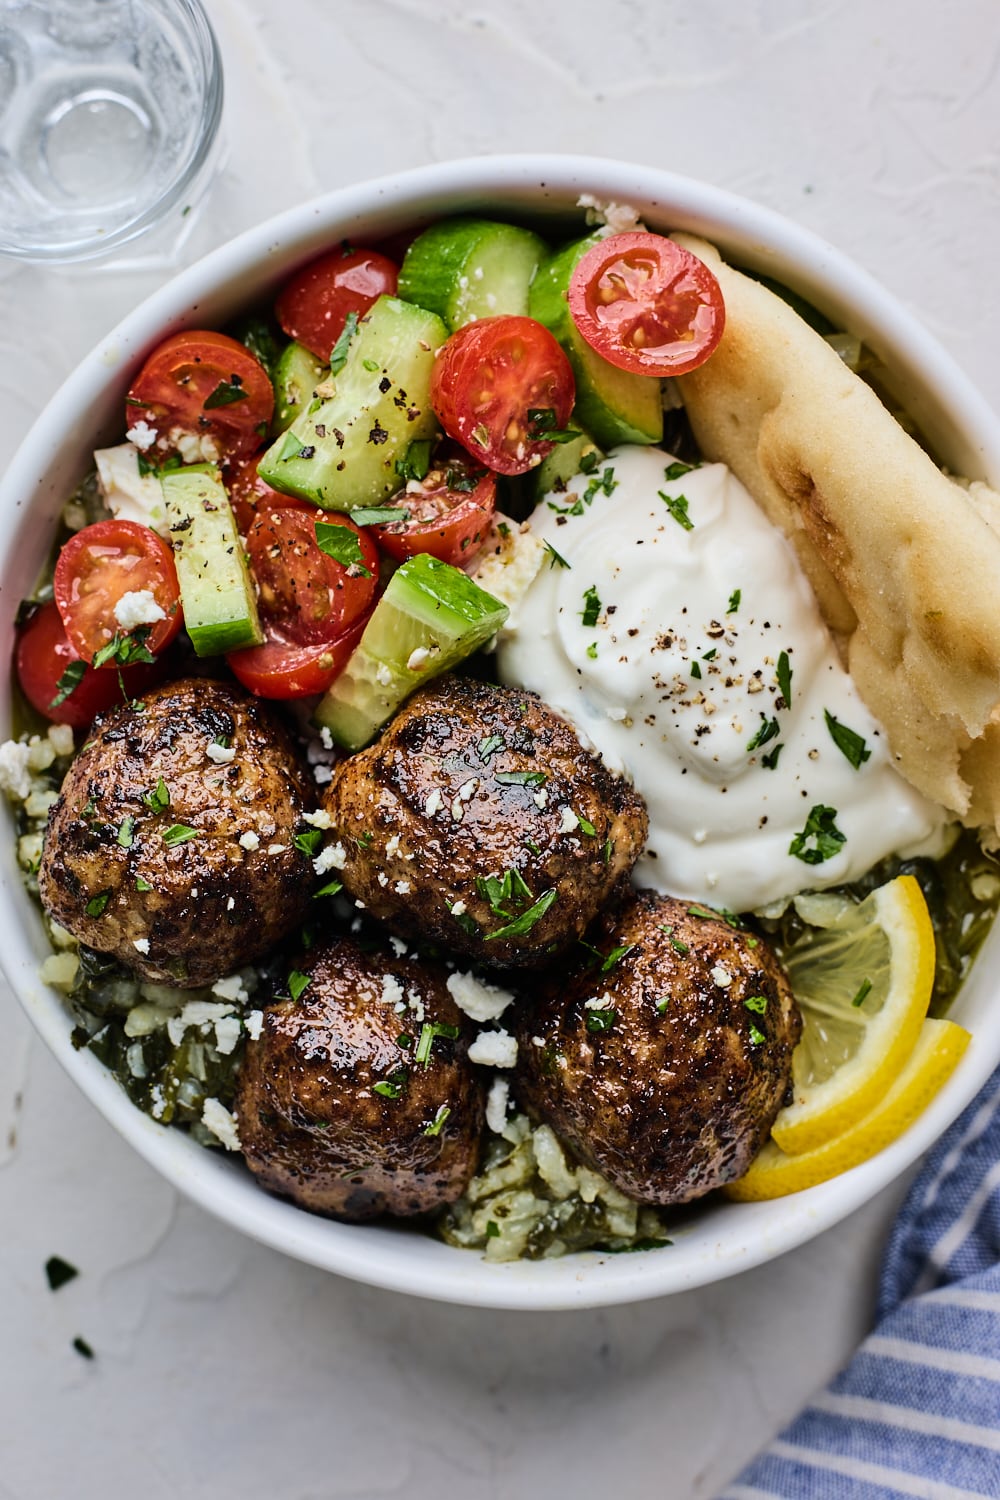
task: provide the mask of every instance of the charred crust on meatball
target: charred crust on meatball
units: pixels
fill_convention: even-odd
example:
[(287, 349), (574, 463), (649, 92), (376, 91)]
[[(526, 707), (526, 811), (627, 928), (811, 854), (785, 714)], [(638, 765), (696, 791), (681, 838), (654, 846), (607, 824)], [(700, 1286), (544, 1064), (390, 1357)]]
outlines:
[(305, 955), (297, 966), (308, 982), (297, 1000), (281, 1000), (265, 1009), (262, 1035), (248, 1043), (239, 1078), (236, 1105), (241, 1145), (248, 1164), (263, 1187), (314, 1212), (351, 1220), (363, 1220), (383, 1214), (406, 1216), (428, 1213), (460, 1197), (476, 1169), (484, 1114), (484, 1077), (467, 1059), (472, 1026), (447, 991), (445, 970), (420, 960), (394, 955), (381, 946), (341, 937)]
[(372, 747), (339, 764), (323, 802), (347, 856), (341, 874), (346, 890), (395, 933), (422, 937), (494, 967), (538, 965), (576, 940), (599, 911), (620, 894), (648, 833), (645, 806), (636, 791), (583, 745), (574, 729), (532, 693), (445, 675), (411, 697)]
[(606, 914), (587, 937), (594, 951), (571, 972), (545, 976), (521, 1015), (515, 1093), (524, 1108), (548, 1124), (587, 1163), (633, 1199), (659, 1205), (686, 1203), (742, 1175), (764, 1144), (786, 1095), (801, 1021), (783, 970), (764, 939), (707, 914), (705, 907), (643, 891), (616, 914)]
[(39, 875), (40, 898), (50, 915), (88, 947), (113, 956), (145, 980), (190, 987), (208, 984), (268, 951), (297, 925), (308, 905), (311, 870), (294, 840), (316, 798), (308, 772), (288, 732), (268, 709), (232, 684), (201, 678), (181, 680), (146, 694), (140, 705), (123, 705), (96, 719), (88, 740), (71, 765), (49, 817)]

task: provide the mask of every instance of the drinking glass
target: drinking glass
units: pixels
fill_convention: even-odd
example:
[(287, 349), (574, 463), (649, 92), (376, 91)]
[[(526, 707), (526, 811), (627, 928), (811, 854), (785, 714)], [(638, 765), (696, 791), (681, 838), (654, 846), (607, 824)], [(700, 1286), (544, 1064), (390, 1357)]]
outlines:
[(175, 215), (178, 227), (209, 177), (222, 106), (222, 72), (217, 42), (198, 0), (0, 0), (0, 254), (40, 263), (69, 263), (103, 257)]

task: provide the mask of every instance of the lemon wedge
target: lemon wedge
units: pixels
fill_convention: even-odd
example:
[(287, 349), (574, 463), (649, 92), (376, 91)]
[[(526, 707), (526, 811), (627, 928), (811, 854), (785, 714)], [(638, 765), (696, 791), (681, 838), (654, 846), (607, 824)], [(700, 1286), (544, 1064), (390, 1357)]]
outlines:
[(793, 1102), (779, 1113), (772, 1131), (773, 1140), (786, 1155), (811, 1152), (861, 1121), (882, 1099), (911, 1056), (927, 1012), (935, 974), (935, 948), (932, 924), (916, 878), (905, 874), (881, 886), (859, 904), (833, 894), (799, 897), (796, 904), (813, 931), (790, 950), (785, 962), (791, 986), (803, 1016), (803, 1034), (792, 1061)]
[(928, 1019), (923, 1024), (911, 1057), (881, 1102), (850, 1128), (812, 1150), (789, 1156), (771, 1141), (765, 1146), (745, 1176), (724, 1188), (725, 1196), (738, 1201), (760, 1201), (781, 1197), (824, 1182), (869, 1159), (896, 1139), (909, 1127), (949, 1078), (972, 1038), (965, 1029), (951, 1021)]

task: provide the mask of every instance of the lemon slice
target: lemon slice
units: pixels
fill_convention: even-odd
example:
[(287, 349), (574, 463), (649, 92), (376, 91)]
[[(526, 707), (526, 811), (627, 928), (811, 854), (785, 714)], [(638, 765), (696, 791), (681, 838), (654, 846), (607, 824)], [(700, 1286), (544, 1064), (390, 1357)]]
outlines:
[(773, 1139), (785, 1154), (809, 1153), (857, 1123), (881, 1100), (910, 1057), (928, 1010), (935, 973), (934, 934), (924, 898), (915, 877), (903, 875), (879, 888), (858, 905), (836, 895), (799, 898), (800, 913), (818, 930), (792, 948), (785, 962), (789, 980), (803, 1016), (803, 1034), (792, 1060), (793, 1102), (779, 1113), (772, 1131)]
[(951, 1075), (971, 1039), (969, 1033), (954, 1022), (932, 1019), (924, 1021), (911, 1057), (881, 1102), (848, 1130), (812, 1150), (796, 1155), (788, 1155), (770, 1141), (753, 1163), (745, 1176), (724, 1188), (725, 1196), (738, 1201), (760, 1201), (781, 1197), (824, 1182), (869, 1159), (900, 1136), (921, 1113)]

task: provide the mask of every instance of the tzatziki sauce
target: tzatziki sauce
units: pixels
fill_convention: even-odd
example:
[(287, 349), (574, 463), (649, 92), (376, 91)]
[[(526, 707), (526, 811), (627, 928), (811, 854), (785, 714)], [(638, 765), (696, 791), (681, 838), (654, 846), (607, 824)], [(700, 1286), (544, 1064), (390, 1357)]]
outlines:
[(850, 883), (887, 855), (943, 851), (945, 816), (895, 771), (883, 731), (854, 688), (791, 547), (732, 473), (721, 463), (689, 468), (660, 450), (626, 446), (539, 502), (530, 525), (547, 555), (497, 653), (501, 681), (533, 690), (567, 718), (613, 770), (627, 773), (649, 807), (649, 839), (633, 875), (636, 885), (738, 911), (757, 910), (804, 890)]

